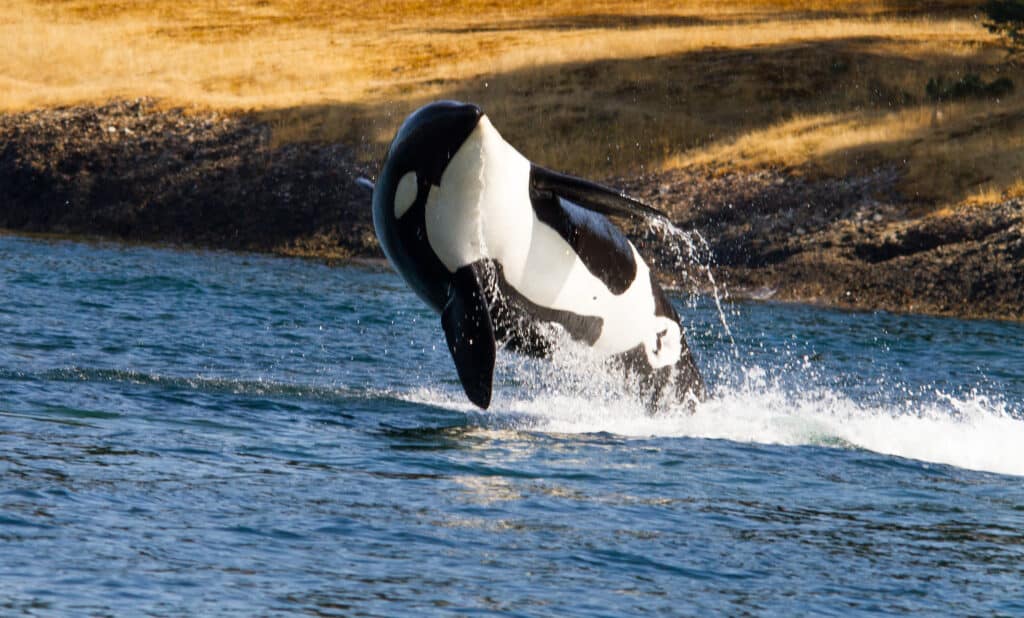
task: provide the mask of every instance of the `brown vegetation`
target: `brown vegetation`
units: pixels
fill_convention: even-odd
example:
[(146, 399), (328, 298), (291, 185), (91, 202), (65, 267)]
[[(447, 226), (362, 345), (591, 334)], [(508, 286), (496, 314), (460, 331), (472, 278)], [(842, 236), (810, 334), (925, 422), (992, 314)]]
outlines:
[(1024, 86), (1024, 72), (1008, 63), (995, 38), (980, 25), (972, 1), (918, 2), (901, 1), (833, 2), (788, 0), (595, 2), (568, 0), (526, 2), (393, 0), (381, 3), (274, 0), (178, 2), (170, 0), (12, 0), (0, 9), (0, 108), (11, 111), (121, 97), (155, 96), (169, 106), (255, 111), (274, 128), (274, 143), (341, 140), (359, 146), (362, 160), (376, 160), (402, 116), (427, 100), (444, 97), (480, 101), (509, 139), (535, 160), (593, 176), (697, 166), (726, 170), (774, 166), (833, 176), (888, 164), (902, 168), (902, 195), (931, 208), (1003, 193), (1022, 181), (1024, 96), (1014, 93), (996, 100), (933, 103), (924, 94), (928, 78), (976, 73), (988, 80), (1005, 74)]

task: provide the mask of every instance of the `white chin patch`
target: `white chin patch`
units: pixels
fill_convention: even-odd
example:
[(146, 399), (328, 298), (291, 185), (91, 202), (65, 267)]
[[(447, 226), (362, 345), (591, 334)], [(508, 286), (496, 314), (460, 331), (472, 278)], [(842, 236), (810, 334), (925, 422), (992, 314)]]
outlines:
[(418, 184), (416, 172), (411, 171), (404, 174), (398, 183), (393, 201), (396, 219), (401, 218), (404, 214), (412, 205), (416, 199), (418, 191)]
[(651, 367), (656, 369), (674, 365), (680, 357), (682, 349), (680, 327), (675, 321), (665, 317), (660, 316), (655, 319), (655, 327), (652, 334), (645, 343), (646, 354)]

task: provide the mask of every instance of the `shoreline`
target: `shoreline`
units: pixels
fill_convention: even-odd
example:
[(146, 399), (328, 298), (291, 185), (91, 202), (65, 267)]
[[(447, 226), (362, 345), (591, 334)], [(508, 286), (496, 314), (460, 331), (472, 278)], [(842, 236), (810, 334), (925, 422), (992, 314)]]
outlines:
[[(272, 146), (270, 127), (246, 115), (159, 109), (153, 100), (140, 99), (0, 115), (0, 232), (242, 251), (317, 259), (330, 263), (381, 260), (373, 228), (367, 192), (354, 183), (358, 175), (370, 175), (347, 145), (307, 143)], [(601, 180), (666, 212), (679, 229), (698, 232), (707, 246), (699, 250), (730, 299), (793, 302), (852, 310), (873, 310), (975, 319), (1024, 320), (1024, 201), (1019, 199), (922, 215), (895, 190), (900, 170), (879, 167), (842, 178), (818, 178), (795, 171), (764, 169), (748, 172), (687, 169)], [(679, 259), (679, 242), (627, 224), (624, 228), (669, 286), (700, 290), (702, 274)]]
[[(231, 254), (260, 256), (272, 259), (282, 258), (317, 262), (329, 267), (352, 266), (379, 271), (395, 271), (385, 257), (368, 257), (334, 258), (323, 256), (265, 252), (159, 241), (132, 241), (94, 234), (83, 234), (44, 232), (26, 232), (0, 228), (0, 237), (6, 236), (44, 242), (65, 242), (107, 245), (122, 247), (139, 247), (186, 252), (222, 252)], [(884, 308), (831, 303), (817, 299), (779, 297), (776, 290), (731, 288), (719, 299), (723, 306), (735, 304), (747, 304), (788, 305), (855, 313), (872, 313), (881, 312), (893, 315), (907, 315), (941, 319), (1004, 322), (1020, 322), (1024, 320), (1011, 317), (968, 317), (957, 315), (911, 310), (903, 311)], [(713, 291), (707, 286), (694, 291), (671, 285), (671, 279), (666, 279), (667, 293), (681, 295), (693, 293), (713, 299)]]

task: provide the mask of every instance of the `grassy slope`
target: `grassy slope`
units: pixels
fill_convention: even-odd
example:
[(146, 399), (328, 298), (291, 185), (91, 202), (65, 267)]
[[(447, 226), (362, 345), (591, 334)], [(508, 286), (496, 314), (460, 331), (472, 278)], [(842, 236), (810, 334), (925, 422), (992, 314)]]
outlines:
[[(717, 170), (774, 165), (804, 173), (842, 175), (885, 164), (899, 168), (901, 192), (924, 211), (956, 209), (957, 205), (1024, 193), (1024, 71), (1006, 64), (996, 41), (980, 26), (968, 2), (833, 2), (756, 0), (717, 2), (534, 0), (524, 2), (396, 0), (383, 2), (271, 0), (179, 2), (175, 0), (8, 0), (0, 10), (0, 111), (145, 95), (161, 97), (167, 105), (254, 111), (271, 122), (277, 141), (342, 140), (359, 145), (366, 160), (378, 158), (403, 115), (429, 99), (448, 97), (481, 102), (507, 137), (531, 158), (559, 168), (599, 177), (652, 169), (695, 166)], [(924, 85), (932, 75), (955, 77), (969, 72), (1014, 78), (1019, 92), (1000, 99), (934, 106), (924, 98)]]

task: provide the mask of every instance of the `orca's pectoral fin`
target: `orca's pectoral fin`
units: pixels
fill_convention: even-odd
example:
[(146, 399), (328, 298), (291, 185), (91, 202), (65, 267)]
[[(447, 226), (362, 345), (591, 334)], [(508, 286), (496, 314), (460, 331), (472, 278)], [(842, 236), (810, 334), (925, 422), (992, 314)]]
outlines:
[(484, 410), (490, 405), (496, 353), (495, 335), (479, 274), (472, 264), (456, 270), (450, 285), (448, 300), (442, 313), (442, 325), (445, 332), (449, 350), (452, 355), (463, 388), (470, 401)]
[(656, 209), (619, 191), (590, 181), (546, 169), (536, 165), (531, 165), (530, 186), (531, 193), (552, 194), (563, 198), (595, 212), (608, 216), (614, 215), (641, 219), (658, 218), (668, 221), (668, 216)]
[(368, 178), (363, 176), (361, 176), (356, 179), (356, 184), (370, 192), (372, 194), (375, 187), (374, 182)]

